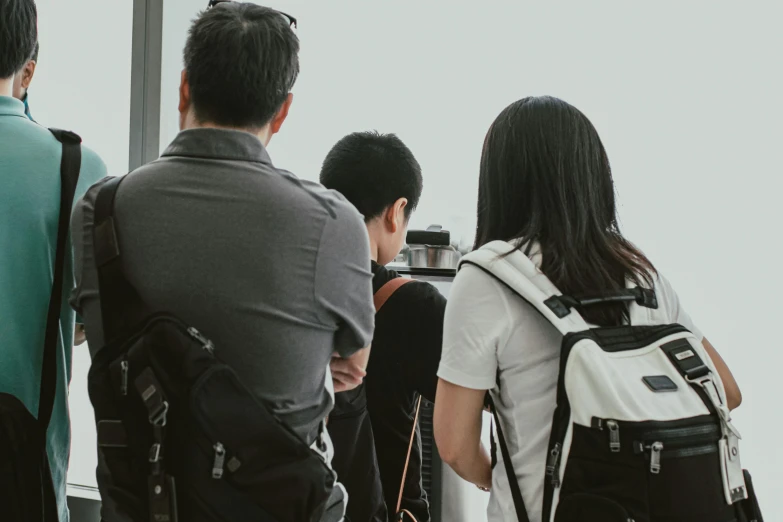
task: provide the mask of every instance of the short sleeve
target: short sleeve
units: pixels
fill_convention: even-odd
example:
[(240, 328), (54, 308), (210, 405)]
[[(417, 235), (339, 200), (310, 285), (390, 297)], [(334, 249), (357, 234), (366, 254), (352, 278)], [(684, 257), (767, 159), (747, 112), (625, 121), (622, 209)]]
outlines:
[(662, 274), (658, 275), (659, 300), (663, 300), (666, 312), (668, 314), (667, 321), (679, 324), (683, 326), (693, 333), (700, 341), (705, 337), (695, 324), (690, 316), (683, 307), (678, 295), (669, 282)]
[(369, 345), (372, 339), (375, 312), (373, 301), (369, 240), (364, 222), (360, 214), (354, 208), (343, 201), (338, 200), (332, 207), (334, 212), (327, 218), (323, 229), (317, 258), (314, 289), (316, 301), (320, 306), (328, 321), (336, 321), (335, 350), (341, 357), (348, 357), (357, 351)]
[(449, 293), (445, 314), (442, 352), (438, 375), (442, 379), (451, 383), (471, 389), (487, 390), (495, 387), (497, 374), (497, 358), (498, 348), (508, 336), (511, 323), (510, 315), (503, 290), (498, 283), (477, 269), (466, 266), (458, 274)]
[(390, 310), (384, 310), (378, 314), (391, 312), (404, 339), (400, 347), (403, 358), (403, 368), (413, 389), (430, 401), (434, 401), (437, 384), (437, 373), (441, 358), (445, 309), (447, 304), (445, 297), (431, 283), (417, 281), (404, 286), (386, 306)]

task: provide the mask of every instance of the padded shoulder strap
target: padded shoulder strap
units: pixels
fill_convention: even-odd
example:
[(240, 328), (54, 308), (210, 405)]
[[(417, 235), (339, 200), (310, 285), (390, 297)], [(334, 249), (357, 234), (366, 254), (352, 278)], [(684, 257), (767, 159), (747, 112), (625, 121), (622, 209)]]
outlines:
[(94, 255), (97, 270), (104, 338), (104, 343), (107, 344), (120, 334), (126, 332), (144, 317), (144, 306), (136, 291), (126, 278), (124, 274), (119, 240), (114, 213), (115, 196), (120, 185), (126, 176), (111, 178), (100, 188), (96, 200), (94, 214), (93, 241)]
[(478, 268), (501, 282), (514, 293), (529, 303), (563, 334), (588, 330), (589, 326), (575, 309), (561, 317), (554, 311), (558, 309), (552, 298), (557, 298), (562, 294), (526, 255), (519, 250), (514, 250), (515, 246), (503, 241), (494, 241), (463, 257), (460, 263), (460, 269), (468, 265)]

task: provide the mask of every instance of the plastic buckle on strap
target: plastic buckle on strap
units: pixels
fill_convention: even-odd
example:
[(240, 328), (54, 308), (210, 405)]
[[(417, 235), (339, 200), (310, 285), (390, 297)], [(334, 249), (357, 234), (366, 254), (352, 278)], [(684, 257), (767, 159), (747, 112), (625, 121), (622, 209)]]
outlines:
[(161, 404), (159, 408), (157, 409), (150, 415), (149, 420), (152, 425), (162, 427), (166, 426), (167, 420), (167, 415), (169, 408), (168, 402), (164, 400)]
[(162, 460), (162, 447), (160, 443), (155, 443), (150, 447), (149, 460), (150, 463), (156, 463)]

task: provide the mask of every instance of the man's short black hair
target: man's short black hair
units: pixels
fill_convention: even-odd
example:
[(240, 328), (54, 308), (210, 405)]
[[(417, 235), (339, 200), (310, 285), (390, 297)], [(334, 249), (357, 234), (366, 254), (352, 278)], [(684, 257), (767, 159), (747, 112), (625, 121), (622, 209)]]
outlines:
[(299, 71), (299, 40), (286, 19), (277, 11), (251, 3), (224, 2), (201, 13), (191, 25), (184, 51), (184, 63), (196, 118), (200, 121), (241, 128), (261, 128), (269, 122), (282, 105), (294, 84)]
[(37, 30), (37, 10), (34, 0), (0, 0), (0, 80), (9, 78), (22, 69), (33, 54), (38, 37)]
[(336, 143), (324, 160), (320, 175), (320, 181), (327, 188), (336, 190), (344, 195), (365, 217), (365, 221), (369, 221), (379, 216), (400, 198), (405, 198), (409, 201), (404, 211), (408, 218), (417, 206), (422, 192), (423, 184), (420, 166), (410, 149), (394, 134), (381, 134), (375, 131), (353, 133), (346, 136)]
[(31, 60), (37, 62), (38, 60), (39, 51), (40, 47), (38, 42), (36, 42), (33, 54), (31, 57)]

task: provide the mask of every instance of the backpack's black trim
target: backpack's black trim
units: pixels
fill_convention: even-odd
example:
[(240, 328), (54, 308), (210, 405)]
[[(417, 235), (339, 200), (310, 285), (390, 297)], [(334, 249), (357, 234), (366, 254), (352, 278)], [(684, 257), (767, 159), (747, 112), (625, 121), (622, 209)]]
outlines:
[(634, 326), (602, 327), (566, 335), (563, 340), (563, 350), (569, 344), (568, 352), (576, 344), (582, 340), (589, 339), (595, 342), (603, 351), (611, 353), (640, 349), (668, 336), (688, 332), (686, 328), (677, 324), (668, 325)]

